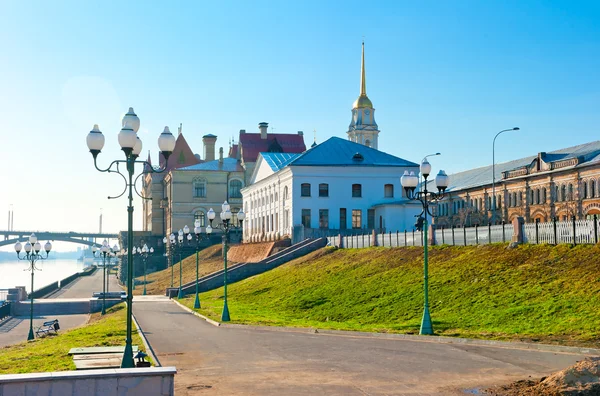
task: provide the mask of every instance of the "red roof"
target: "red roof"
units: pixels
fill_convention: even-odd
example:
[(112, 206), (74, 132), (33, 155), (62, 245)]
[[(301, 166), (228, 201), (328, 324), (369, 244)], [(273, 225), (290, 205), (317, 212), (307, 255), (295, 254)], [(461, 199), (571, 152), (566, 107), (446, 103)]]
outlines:
[(244, 162), (256, 162), (259, 153), (271, 151), (289, 153), (301, 153), (306, 151), (303, 135), (293, 134), (277, 134), (269, 133), (266, 139), (262, 139), (260, 133), (240, 133), (238, 146), (241, 147), (241, 157)]
[[(184, 137), (182, 133), (177, 138), (175, 147), (173, 153), (169, 157), (168, 163), (167, 170), (176, 169), (197, 164), (204, 161), (199, 161), (195, 156)], [(159, 152), (159, 161), (161, 169), (164, 165), (165, 161), (163, 154)]]

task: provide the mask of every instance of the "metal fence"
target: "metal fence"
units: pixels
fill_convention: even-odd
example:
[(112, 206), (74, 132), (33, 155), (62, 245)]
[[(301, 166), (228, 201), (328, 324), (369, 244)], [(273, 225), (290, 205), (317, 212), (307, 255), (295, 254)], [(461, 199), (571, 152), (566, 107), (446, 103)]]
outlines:
[(11, 315), (11, 303), (0, 303), (0, 320), (1, 320)]
[(8, 289), (0, 289), (0, 305), (6, 301), (8, 293)]
[[(524, 224), (521, 231), (524, 243), (539, 244), (559, 244), (563, 243), (578, 244), (597, 244), (599, 239), (598, 230), (600, 226), (598, 217), (594, 215), (593, 219), (559, 221), (555, 219), (550, 222), (542, 223), (538, 222)], [(436, 245), (452, 245), (456, 246), (479, 245), (493, 243), (508, 243), (513, 239), (513, 224), (501, 224), (459, 228), (455, 227), (445, 228), (441, 227), (434, 230)], [(376, 246), (392, 247), (415, 246), (423, 246), (423, 231), (412, 231), (379, 233), (375, 235)], [(372, 232), (365, 232), (352, 235), (341, 235), (341, 245), (346, 248), (362, 248), (372, 246), (373, 242)], [(329, 246), (340, 246), (340, 235), (327, 236)]]

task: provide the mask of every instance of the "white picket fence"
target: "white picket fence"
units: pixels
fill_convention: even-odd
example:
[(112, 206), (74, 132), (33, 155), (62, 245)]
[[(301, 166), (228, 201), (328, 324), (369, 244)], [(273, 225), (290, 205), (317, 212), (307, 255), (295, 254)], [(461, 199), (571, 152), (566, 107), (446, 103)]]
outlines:
[[(592, 220), (561, 221), (542, 223), (528, 223), (523, 225), (523, 237), (525, 243), (538, 244), (558, 244), (562, 243), (589, 244), (598, 243), (598, 234), (600, 227), (600, 219)], [(444, 244), (457, 246), (478, 245), (501, 242), (511, 242), (513, 235), (513, 224), (508, 224), (460, 228), (442, 228), (434, 230), (436, 243), (440, 245)], [(377, 246), (392, 247), (415, 246), (423, 246), (423, 231), (396, 232), (380, 233), (375, 236)], [(342, 246), (346, 248), (364, 248), (372, 246), (372, 233), (363, 233), (361, 234), (341, 236), (342, 240)], [(328, 244), (332, 246), (340, 246), (340, 235), (327, 236)]]

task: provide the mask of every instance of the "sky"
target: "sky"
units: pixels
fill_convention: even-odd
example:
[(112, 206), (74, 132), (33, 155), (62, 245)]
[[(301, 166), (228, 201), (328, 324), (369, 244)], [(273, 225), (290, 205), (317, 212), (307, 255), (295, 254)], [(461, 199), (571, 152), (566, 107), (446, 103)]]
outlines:
[[(497, 131), (518, 126), (522, 130), (504, 134), (497, 139), (495, 153), (497, 163), (600, 139), (600, 1), (344, 1), (273, 1), (163, 2), (141, 1), (40, 1), (0, 0), (0, 123), (0, 153), (4, 161), (0, 194), (0, 230), (7, 227), (9, 206), (14, 208), (14, 229), (97, 231), (99, 212), (103, 213), (103, 230), (114, 232), (127, 228), (126, 197), (108, 201), (107, 196), (119, 194), (124, 187), (121, 177), (96, 171), (84, 138), (96, 122), (105, 135), (107, 144), (97, 160), (101, 168), (122, 157), (117, 141), (121, 117), (131, 105), (141, 119), (140, 136), (144, 144), (143, 157), (150, 151), (156, 162), (158, 136), (166, 124), (175, 134), (180, 123), (193, 152), (202, 153), (202, 136), (211, 133), (218, 136), (217, 146), (227, 149), (229, 138), (237, 138), (240, 129), (257, 132), (259, 122), (268, 122), (270, 131), (286, 134), (304, 130), (307, 146), (312, 143), (314, 130), (319, 143), (334, 135), (346, 139), (352, 104), (359, 94), (361, 40), (365, 40), (367, 92), (376, 109), (375, 118), (380, 128), (379, 149), (417, 163), (426, 155), (438, 151), (443, 155), (430, 159), (434, 171), (444, 169), (448, 174), (492, 163), (492, 140)], [(135, 199), (134, 229), (141, 229), (141, 199)]]

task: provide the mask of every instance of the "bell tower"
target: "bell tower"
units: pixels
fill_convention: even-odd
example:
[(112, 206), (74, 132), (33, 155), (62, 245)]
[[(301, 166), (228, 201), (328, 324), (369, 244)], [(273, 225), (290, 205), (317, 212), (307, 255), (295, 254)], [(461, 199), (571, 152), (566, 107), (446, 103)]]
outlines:
[(379, 132), (378, 127), (374, 119), (374, 110), (372, 103), (366, 93), (366, 74), (365, 70), (364, 41), (362, 45), (361, 72), (360, 94), (353, 104), (352, 111), (352, 117), (347, 134), (349, 140), (358, 143), (377, 149), (378, 149), (378, 138)]

